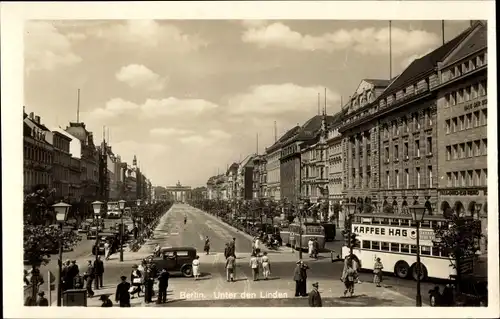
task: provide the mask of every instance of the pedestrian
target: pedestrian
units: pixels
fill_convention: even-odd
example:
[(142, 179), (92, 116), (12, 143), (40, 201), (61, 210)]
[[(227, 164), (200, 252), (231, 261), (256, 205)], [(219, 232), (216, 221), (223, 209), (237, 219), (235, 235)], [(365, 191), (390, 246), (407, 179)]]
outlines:
[(318, 259), (319, 247), (319, 243), (316, 237), (315, 239), (314, 237), (313, 242), (313, 258)]
[(430, 300), (429, 304), (432, 306), (442, 306), (442, 295), (441, 295), (439, 286), (436, 285), (433, 289), (429, 290), (429, 294)]
[(353, 260), (348, 258), (345, 264), (344, 270), (342, 274), (341, 279), (344, 283), (345, 288), (344, 293), (344, 297), (346, 297), (348, 292), (350, 295), (350, 297), (352, 297), (354, 293), (355, 280), (356, 276), (356, 272), (354, 268), (353, 267)]
[(235, 255), (229, 255), (227, 259), (226, 260), (226, 264), (225, 268), (226, 268), (227, 281), (230, 282), (230, 281), (233, 282), (235, 281), (235, 267), (236, 269), (235, 260), (236, 260), (234, 256)]
[(107, 239), (104, 245), (105, 253), (105, 260), (109, 260), (111, 255), (111, 246), (108, 240)]
[(72, 289), (73, 283), (73, 281), (70, 276), (70, 268), (71, 264), (70, 260), (66, 260), (63, 266), (61, 275), (62, 281), (62, 287), (63, 291), (70, 289)]
[(309, 269), (308, 265), (301, 261), (301, 269), (303, 281), (301, 283), (301, 294), (303, 297), (307, 296), (307, 270)]
[(225, 244), (224, 255), (226, 259), (227, 259), (230, 253), (230, 244), (228, 243)]
[(166, 268), (163, 268), (158, 277), (158, 285), (159, 289), (157, 301), (158, 304), (167, 302), (167, 292), (170, 275)]
[(156, 244), (154, 250), (154, 256), (158, 257), (160, 254), (160, 249), (161, 249), (159, 244)]
[(309, 294), (309, 306), (312, 307), (322, 307), (322, 301), (321, 296), (318, 289), (319, 289), (319, 284), (320, 283), (316, 282), (312, 284), (313, 288)]
[(234, 257), (236, 258), (235, 253), (235, 249), (236, 245), (235, 247), (236, 243), (235, 245), (236, 238), (233, 237), (232, 240), (229, 245), (230, 247), (230, 252), (233, 256)]
[(92, 289), (92, 285), (94, 278), (95, 274), (95, 270), (94, 268), (91, 260), (88, 260), (87, 269), (87, 270), (84, 275), (84, 280), (86, 280), (86, 288), (88, 296), (91, 298), (94, 296), (94, 292)]
[(145, 303), (149, 303), (152, 302), (153, 290), (154, 280), (154, 276), (152, 267), (148, 264), (146, 267), (144, 277), (144, 290), (145, 288), (144, 301)]
[(262, 257), (261, 260), (262, 265), (263, 273), (264, 280), (268, 280), (271, 273), (271, 267), (270, 263), (269, 258), (267, 255), (267, 252), (264, 252)]
[(252, 254), (249, 263), (252, 270), (253, 281), (258, 281), (259, 269), (259, 262), (257, 257), (256, 254)]
[(260, 248), (261, 242), (259, 238), (257, 237), (255, 237), (255, 243), (254, 241), (255, 249), (255, 254), (257, 257), (260, 253)]
[(132, 268), (133, 269), (131, 273), (131, 283), (132, 289), (130, 293), (131, 294), (131, 298), (133, 299), (135, 294), (139, 297), (140, 297), (140, 293), (142, 290), (141, 288), (143, 284), (143, 273), (138, 269), (138, 265), (133, 265)]
[(79, 268), (77, 264), (76, 265), (76, 260), (72, 260), (71, 263), (68, 268), (68, 273), (69, 279), (72, 284), (71, 284), (69, 289), (71, 289), (75, 288), (74, 283), (75, 283), (75, 279), (79, 274)]
[(131, 307), (130, 302), (130, 295), (129, 291), (131, 284), (126, 281), (127, 277), (126, 276), (122, 276), (120, 277), (121, 281), (117, 286), (116, 292), (115, 295), (115, 301), (120, 304), (118, 305), (121, 307)]
[(374, 278), (373, 280), (376, 285), (376, 287), (381, 287), (382, 278), (382, 274), (383, 264), (381, 263), (381, 259), (377, 257), (374, 266), (373, 274), (374, 272)]
[(37, 302), (37, 306), (41, 306), (48, 307), (49, 305), (49, 303), (47, 298), (45, 298), (45, 293), (43, 291), (38, 293), (39, 298)]
[(305, 280), (303, 276), (304, 274), (302, 270), (302, 261), (300, 260), (296, 262), (296, 267), (295, 267), (293, 280), (294, 280), (296, 284), (295, 287), (295, 297), (303, 296), (302, 295), (302, 287), (304, 280)]
[(313, 258), (313, 252), (314, 244), (312, 238), (310, 238), (308, 242), (308, 251), (309, 257)]
[(101, 295), (99, 299), (101, 299), (99, 300), (103, 302), (102, 303), (101, 307), (112, 307), (113, 305), (112, 301), (110, 300), (108, 295)]
[(199, 256), (197, 255), (193, 261), (192, 264), (193, 275), (195, 280), (198, 280), (200, 275), (200, 271), (199, 267), (200, 265)]
[(104, 268), (104, 264), (99, 255), (97, 255), (95, 260), (94, 263), (95, 279), (94, 277), (95, 283), (95, 289), (97, 290), (101, 288), (103, 288), (103, 278)]
[(207, 255), (209, 255), (210, 245), (210, 241), (208, 236), (206, 236), (204, 247), (204, 251), (205, 251)]

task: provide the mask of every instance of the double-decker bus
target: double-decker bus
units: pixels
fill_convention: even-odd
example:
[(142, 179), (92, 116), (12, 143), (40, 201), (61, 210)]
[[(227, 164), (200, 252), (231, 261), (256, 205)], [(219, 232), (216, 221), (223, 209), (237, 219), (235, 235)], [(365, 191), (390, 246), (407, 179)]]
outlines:
[(116, 219), (120, 217), (121, 213), (119, 209), (119, 205), (118, 202), (108, 202), (107, 205), (107, 218), (114, 219)]
[[(411, 216), (368, 214), (357, 214), (353, 217), (352, 228), (352, 233), (356, 235), (356, 243), (353, 249), (353, 253), (360, 260), (362, 269), (373, 270), (376, 258), (380, 258), (384, 266), (384, 271), (391, 272), (401, 278), (407, 278), (411, 275), (413, 279), (417, 280), (416, 253), (420, 248), (421, 266), (422, 264), (420, 278), (424, 279), (428, 277), (444, 279), (448, 279), (456, 273), (448, 255), (432, 244), (435, 237), (433, 227), (436, 223), (440, 225), (447, 222), (442, 217), (434, 216), (426, 216), (420, 224), (420, 247), (416, 247), (416, 223)], [(345, 244), (342, 248), (342, 258), (346, 257), (351, 251)]]
[[(308, 222), (301, 223), (303, 224), (295, 223), (290, 224), (288, 229), (289, 231), (288, 241), (285, 241), (285, 238), (282, 237), (284, 243), (291, 246), (295, 249), (307, 249), (309, 239), (316, 238), (319, 244), (319, 249), (324, 249), (325, 245), (325, 232), (323, 227), (320, 223)], [(302, 242), (300, 242), (300, 232), (302, 229)]]

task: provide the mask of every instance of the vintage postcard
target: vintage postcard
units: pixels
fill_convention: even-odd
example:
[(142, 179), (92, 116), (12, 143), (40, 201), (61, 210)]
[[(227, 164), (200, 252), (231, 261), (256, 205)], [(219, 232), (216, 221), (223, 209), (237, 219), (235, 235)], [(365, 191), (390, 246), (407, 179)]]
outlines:
[(4, 308), (8, 317), (52, 318), (151, 317), (360, 317), (497, 317), (499, 309), (497, 164), (496, 39), (493, 1), (352, 1), (298, 2), (230, 2), (32, 3), (2, 4), (2, 97), (4, 285)]

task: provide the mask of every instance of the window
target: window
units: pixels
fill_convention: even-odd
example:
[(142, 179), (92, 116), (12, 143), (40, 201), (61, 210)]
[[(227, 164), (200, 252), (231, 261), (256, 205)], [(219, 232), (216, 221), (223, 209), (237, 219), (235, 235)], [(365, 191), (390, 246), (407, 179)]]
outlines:
[(395, 170), (396, 186), (396, 188), (399, 188), (399, 171), (397, 170)]
[(450, 96), (451, 95), (447, 94), (445, 96), (444, 106), (445, 108), (450, 106)]
[(473, 172), (474, 171), (471, 170), (467, 171), (466, 187), (467, 186), (473, 186)]
[(401, 252), (404, 253), (408, 253), (410, 252), (410, 248), (408, 244), (401, 244)]
[(398, 243), (390, 243), (390, 251), (393, 252), (400, 252), (400, 244)]
[(470, 113), (468, 114), (466, 114), (466, 129), (468, 129), (472, 127), (472, 114)]
[(457, 92), (457, 104), (463, 103), (464, 102), (463, 91), (464, 90), (460, 89)]
[(427, 155), (432, 155), (432, 137), (427, 137)]
[(460, 129), (460, 130), (464, 130), (465, 128), (465, 124), (464, 117), (463, 115), (459, 117)]
[(376, 250), (380, 250), (380, 242), (376, 241), (372, 241), (371, 246), (372, 246), (371, 249)]
[(474, 156), (479, 156), (480, 154), (480, 141), (474, 141)]
[(429, 187), (433, 187), (433, 175), (432, 166), (428, 166), (429, 180)]
[(421, 186), (421, 180), (420, 169), (418, 166), (416, 169), (417, 186), (417, 188), (420, 188)]
[(487, 109), (484, 109), (480, 112), (482, 113), (481, 118), (481, 125), (487, 125)]
[(485, 96), (486, 94), (486, 82), (480, 82), (478, 88), (478, 96)]
[(380, 250), (385, 251), (389, 251), (390, 247), (389, 248), (389, 243), (387, 242), (381, 242), (380, 249)]
[(458, 172), (453, 172), (453, 187), (459, 186), (458, 185)]
[(456, 132), (458, 129), (458, 120), (456, 117), (452, 119), (452, 126), (451, 128), (452, 132)]
[(394, 145), (394, 160), (396, 160), (397, 162), (399, 155), (399, 150), (398, 145)]
[(411, 245), (410, 248), (410, 253), (413, 254), (417, 254), (417, 246), (415, 245)]
[(473, 151), (472, 142), (467, 142), (466, 153), (466, 157), (472, 157), (473, 155)]
[(392, 124), (392, 135), (395, 136), (397, 135), (397, 127), (396, 129), (397, 125), (396, 122), (393, 121)]
[(437, 247), (431, 247), (431, 250), (432, 256), (438, 256), (439, 258), (440, 254), (440, 249)]
[(408, 123), (406, 118), (404, 118), (403, 121), (403, 133), (408, 133)]
[(450, 101), (452, 106), (455, 106), (456, 104), (456, 92), (452, 92), (451, 94), (450, 92)]
[(474, 183), (473, 187), (474, 186), (480, 186), (480, 182), (481, 170), (475, 170)]
[(407, 159), (408, 157), (408, 142), (404, 142), (404, 159)]
[(446, 174), (447, 176), (447, 187), (451, 187), (453, 186), (452, 181), (452, 173), (450, 172)]
[(390, 157), (389, 154), (389, 146), (386, 146), (385, 149), (385, 158), (388, 163)]
[(421, 141), (417, 140), (415, 142), (415, 153), (416, 157), (420, 157), (420, 142)]
[(461, 171), (460, 174), (460, 184), (459, 184), (461, 187), (466, 186), (466, 173), (465, 171)]
[(487, 155), (487, 139), (482, 139), (482, 155)]
[(474, 84), (476, 85), (472, 85), (471, 90), (471, 100), (476, 99), (478, 96), (478, 84)]
[(366, 240), (363, 240), (362, 243), (362, 248), (365, 249), (371, 249), (371, 242)]
[(482, 173), (483, 180), (482, 186), (483, 184), (483, 186), (487, 186), (487, 169), (483, 169), (483, 175)]
[(409, 188), (410, 186), (410, 182), (409, 169), (405, 169), (405, 178), (406, 188)]
[(449, 134), (450, 132), (451, 120), (449, 119), (445, 121), (445, 124), (446, 134)]
[(464, 101), (470, 101), (470, 97), (471, 93), (470, 87), (468, 87), (464, 89)]
[(446, 146), (446, 160), (451, 160), (451, 146)]
[(465, 157), (465, 143), (461, 143), (460, 145), (459, 143), (459, 151), (458, 158), (460, 158), (460, 159)]
[(386, 171), (386, 178), (387, 188), (390, 188), (390, 172), (388, 171)]

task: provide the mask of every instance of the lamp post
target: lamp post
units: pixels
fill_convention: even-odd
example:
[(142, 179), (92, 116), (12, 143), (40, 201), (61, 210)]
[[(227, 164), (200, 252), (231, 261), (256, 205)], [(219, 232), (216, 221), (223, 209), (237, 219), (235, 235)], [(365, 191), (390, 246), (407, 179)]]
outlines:
[(420, 223), (424, 217), (426, 208), (422, 205), (414, 205), (409, 208), (412, 215), (413, 221), (417, 222), (416, 223), (416, 235), (417, 257), (417, 264), (416, 262), (417, 270), (416, 268), (417, 276), (417, 284), (416, 307), (422, 307), (421, 286), (420, 280), (421, 276), (421, 272), (420, 249), (420, 233), (419, 229), (420, 227)]
[[(136, 200), (137, 212), (140, 219), (140, 230), (141, 244), (142, 242), (142, 235), (143, 229), (142, 212), (139, 216), (140, 211), (139, 213), (139, 208), (141, 204), (141, 199), (138, 199)], [(146, 203), (147, 205), (147, 202)]]
[(62, 274), (62, 263), (63, 245), (62, 241), (63, 225), (67, 218), (67, 214), (71, 205), (65, 203), (61, 201), (62, 202), (52, 205), (56, 214), (56, 220), (59, 225), (60, 234), (59, 239), (59, 249), (58, 272), (58, 277), (57, 300), (57, 306), (60, 307), (62, 299), (62, 282), (61, 278)]
[(302, 259), (302, 214), (304, 209), (304, 205), (303, 201), (300, 201), (298, 208), (299, 226), (299, 259)]
[[(90, 204), (92, 205), (94, 212), (94, 216), (96, 220), (97, 224), (99, 224), (99, 221), (100, 213), (103, 202), (97, 201), (95, 201)], [(97, 260), (99, 253), (99, 235), (97, 232), (96, 236), (95, 247), (95, 256), (96, 260)]]
[(349, 242), (351, 241), (352, 233), (352, 220), (354, 216), (356, 208), (356, 204), (354, 203), (347, 203), (345, 206), (347, 207), (348, 227), (348, 240), (347, 242), (349, 243), (350, 255), (354, 254), (353, 253), (353, 243)]
[(126, 202), (125, 200), (121, 200), (119, 201), (118, 201), (120, 212), (121, 210), (121, 218), (120, 235), (120, 262), (123, 262), (123, 216)]

